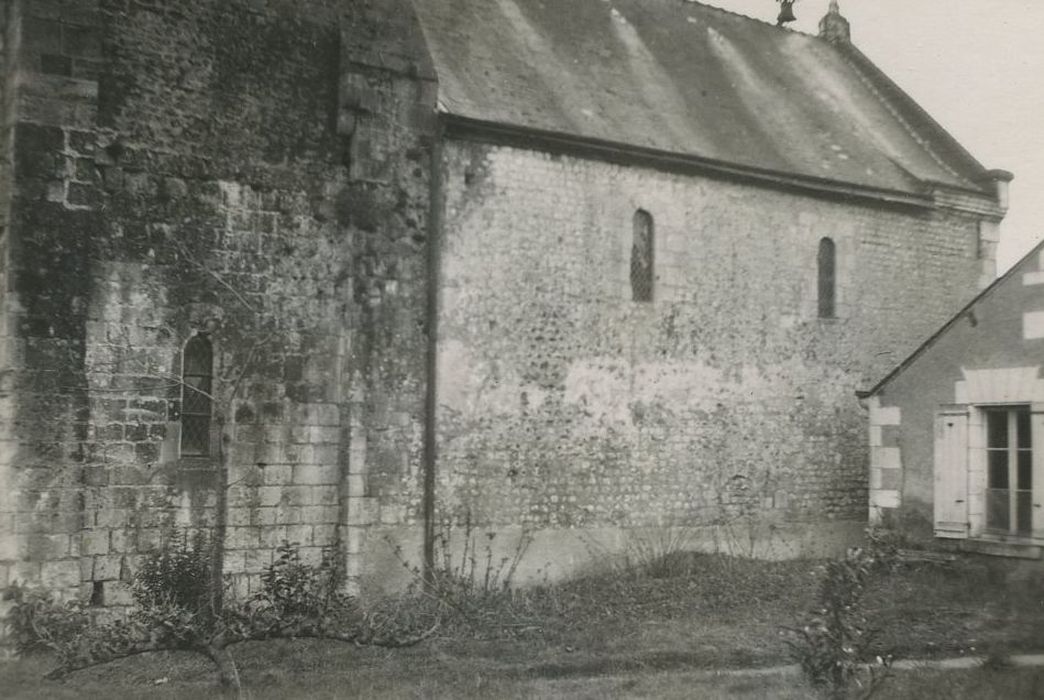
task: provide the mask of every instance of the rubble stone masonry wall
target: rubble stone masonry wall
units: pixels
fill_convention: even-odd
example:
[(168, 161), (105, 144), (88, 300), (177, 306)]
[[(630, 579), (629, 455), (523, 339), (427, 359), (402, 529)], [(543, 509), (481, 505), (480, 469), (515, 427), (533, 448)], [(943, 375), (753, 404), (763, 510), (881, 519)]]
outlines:
[[(107, 606), (128, 603), (127, 583), (142, 552), (154, 548), (173, 525), (202, 528), (226, 539), (225, 566), (240, 592), (250, 592), (281, 540), (300, 543), (305, 561), (317, 561), (324, 546), (346, 546), (351, 577), (359, 574), (360, 539), (351, 526), (419, 518), (424, 396), (429, 133), (430, 95), (405, 44), (394, 63), (367, 62), (366, 40), (385, 18), (333, 0), (180, 0), (38, 0), (25, 6), (21, 55), (23, 79), (15, 141), (16, 184), (11, 212), (4, 388), (3, 485), (0, 584), (23, 580)], [(214, 344), (214, 402), (209, 454), (191, 458), (180, 453), (182, 348), (199, 332)]]
[[(975, 293), (980, 270), (978, 217), (951, 212), (835, 201), (698, 177), (459, 139), (446, 147), (446, 221), (441, 253), (438, 384), (439, 509), (443, 520), (488, 526), (518, 524), (543, 532), (609, 531), (656, 525), (694, 526), (748, 518), (781, 532), (791, 526), (807, 550), (841, 532), (836, 524), (865, 522), (867, 495), (866, 415), (854, 392), (885, 373)], [(630, 280), (633, 219), (640, 208), (653, 216), (655, 284), (652, 303), (632, 301)], [(820, 319), (817, 307), (817, 247), (823, 236), (835, 241), (837, 253), (837, 319)]]

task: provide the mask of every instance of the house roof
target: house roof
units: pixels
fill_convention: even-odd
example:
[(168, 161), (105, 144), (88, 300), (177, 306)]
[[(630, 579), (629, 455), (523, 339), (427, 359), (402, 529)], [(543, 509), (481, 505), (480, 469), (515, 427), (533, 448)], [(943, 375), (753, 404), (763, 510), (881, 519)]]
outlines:
[(867, 398), (875, 395), (931, 348), (951, 328), (980, 302), (1005, 284), (1008, 280), (1025, 272), (1026, 263), (1034, 256), (1039, 256), (1044, 250), (1044, 239), (1037, 244), (1016, 263), (984, 289), (920, 345), (908, 356), (869, 390), (860, 390), (855, 393), (861, 398)]
[(923, 195), (930, 183), (989, 193), (984, 168), (851, 44), (840, 45), (687, 0), (413, 0), (439, 81), (439, 108), (444, 114), (484, 122), (616, 143), (871, 188)]

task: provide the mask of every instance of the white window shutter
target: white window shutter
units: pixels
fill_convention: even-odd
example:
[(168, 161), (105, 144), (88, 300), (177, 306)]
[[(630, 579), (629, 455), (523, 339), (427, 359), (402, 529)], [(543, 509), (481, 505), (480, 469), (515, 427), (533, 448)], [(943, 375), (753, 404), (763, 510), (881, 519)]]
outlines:
[(934, 529), (936, 537), (951, 538), (967, 538), (969, 527), (968, 485), (969, 467), (968, 415), (966, 406), (946, 407), (938, 412), (935, 419), (934, 442)]

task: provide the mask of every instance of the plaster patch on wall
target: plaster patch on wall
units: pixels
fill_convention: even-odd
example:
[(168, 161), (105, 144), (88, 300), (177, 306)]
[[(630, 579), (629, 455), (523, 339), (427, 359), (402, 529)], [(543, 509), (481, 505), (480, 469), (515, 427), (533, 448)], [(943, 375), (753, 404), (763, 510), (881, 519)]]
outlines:
[(548, 393), (538, 386), (524, 382), (506, 367), (495, 361), (476, 358), (461, 341), (443, 338), (440, 342), (440, 351), (438, 359), (438, 397), (440, 409), (446, 410), (462, 419), (475, 419), (487, 415), (519, 414), (524, 404), (540, 406)]

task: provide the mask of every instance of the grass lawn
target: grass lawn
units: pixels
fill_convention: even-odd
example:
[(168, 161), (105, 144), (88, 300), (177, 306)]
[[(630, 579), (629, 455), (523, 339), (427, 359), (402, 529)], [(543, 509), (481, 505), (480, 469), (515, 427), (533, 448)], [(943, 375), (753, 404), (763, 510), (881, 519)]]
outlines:
[[(795, 675), (715, 677), (706, 670), (791, 664), (780, 628), (795, 624), (814, 602), (820, 561), (760, 562), (697, 554), (658, 578), (630, 573), (596, 576), (492, 600), (472, 611), (470, 622), (447, 625), (440, 636), (413, 648), (390, 650), (308, 640), (249, 642), (232, 648), (247, 696), (258, 699), (368, 697), (411, 698), (650, 697), (809, 697), (812, 691)], [(882, 646), (906, 658), (1044, 650), (1044, 570), (1001, 559), (971, 558), (949, 563), (910, 563), (873, 583), (866, 600), (880, 629)], [(47, 659), (28, 659), (0, 665), (0, 696), (24, 698), (201, 698), (216, 695), (215, 674), (207, 660), (187, 654), (154, 653), (78, 672), (60, 681), (42, 681)], [(1044, 671), (1033, 669), (898, 672), (879, 697), (994, 698), (1044, 697)]]

